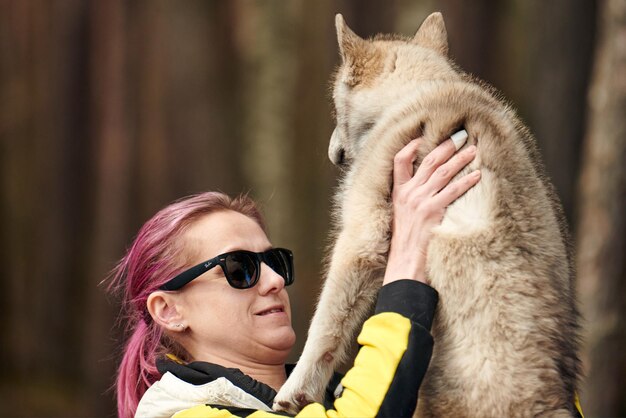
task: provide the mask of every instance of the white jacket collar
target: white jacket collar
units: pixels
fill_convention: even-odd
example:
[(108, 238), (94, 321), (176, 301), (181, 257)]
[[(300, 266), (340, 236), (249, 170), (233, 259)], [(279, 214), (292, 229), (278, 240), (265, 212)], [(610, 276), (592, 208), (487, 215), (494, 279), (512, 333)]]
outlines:
[(161, 379), (148, 388), (138, 405), (135, 417), (170, 417), (177, 412), (199, 405), (214, 404), (270, 411), (272, 410), (261, 401), (233, 384), (228, 379), (221, 377), (203, 385), (193, 385), (178, 378), (170, 372), (166, 372)]

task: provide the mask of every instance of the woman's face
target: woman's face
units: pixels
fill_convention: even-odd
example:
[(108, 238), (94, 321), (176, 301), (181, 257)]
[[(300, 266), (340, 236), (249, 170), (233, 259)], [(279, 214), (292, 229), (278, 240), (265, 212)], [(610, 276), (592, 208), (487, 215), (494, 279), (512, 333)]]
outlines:
[[(258, 284), (248, 289), (235, 289), (228, 284), (221, 267), (217, 266), (184, 286), (177, 297), (177, 308), (188, 327), (181, 342), (193, 359), (214, 362), (229, 367), (244, 367), (249, 364), (283, 364), (295, 342), (295, 334), (291, 324), (291, 314), (289, 298), (284, 285), (284, 279), (262, 262)], [(266, 235), (258, 224), (249, 217), (233, 211), (221, 211), (205, 216), (194, 223), (183, 236), (184, 245), (191, 256), (190, 265), (198, 264), (223, 253), (235, 250), (245, 250), (261, 252), (272, 247)]]

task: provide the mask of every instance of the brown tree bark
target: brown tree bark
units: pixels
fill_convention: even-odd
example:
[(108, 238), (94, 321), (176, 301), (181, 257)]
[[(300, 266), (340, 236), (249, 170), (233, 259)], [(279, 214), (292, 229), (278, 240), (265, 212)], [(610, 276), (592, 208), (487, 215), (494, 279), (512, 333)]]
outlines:
[(525, 113), (542, 151), (548, 174), (556, 188), (563, 205), (568, 222), (572, 226), (576, 200), (576, 179), (580, 169), (580, 155), (585, 123), (585, 100), (591, 69), (595, 22), (595, 3), (588, 0), (553, 0), (549, 1), (533, 0), (524, 4), (528, 13), (525, 30), (518, 35), (528, 43), (528, 88), (524, 93)]
[[(197, 2), (162, 2), (163, 15), (160, 19), (164, 22), (161, 47), (163, 69), (165, 122), (162, 122), (168, 144), (167, 173), (172, 189), (167, 200), (207, 190), (219, 190), (233, 194), (242, 192), (243, 176), (241, 172), (242, 156), (250, 153), (241, 147), (246, 105), (239, 102), (240, 79), (240, 52), (236, 40), (236, 30), (240, 27), (234, 1), (223, 1)], [(144, 218), (152, 214), (157, 208), (152, 208)], [(148, 1), (145, 6), (150, 8), (152, 3)]]
[(130, 169), (132, 198), (136, 209), (134, 213), (139, 219), (133, 219), (131, 224), (139, 224), (173, 197), (171, 178), (172, 165), (169, 157), (172, 151), (172, 143), (167, 132), (167, 77), (169, 73), (167, 50), (165, 41), (167, 37), (166, 22), (167, 10), (163, 1), (143, 1), (128, 3), (128, 22), (134, 22), (127, 26), (127, 46), (126, 51), (128, 82), (125, 86), (127, 109), (130, 116), (129, 131), (135, 135), (137, 140), (137, 149), (136, 156)]
[(289, 289), (290, 297), (298, 308), (292, 310), (292, 320), (298, 336), (297, 344), (292, 353), (292, 361), (296, 360), (304, 344), (316, 300), (313, 295), (317, 295), (321, 287), (324, 268), (322, 262), (324, 246), (327, 241), (330, 223), (330, 198), (337, 173), (327, 156), (328, 143), (334, 124), (331, 114), (330, 98), (328, 94), (329, 78), (338, 55), (334, 23), (335, 3), (331, 0), (322, 0), (313, 2), (303, 2), (296, 17), (299, 29), (296, 34), (294, 75), (295, 79), (293, 102), (294, 115), (291, 124), (294, 134), (289, 140), (293, 143), (293, 166), (296, 170), (291, 177), (291, 188), (293, 211), (293, 239), (292, 248), (297, 258), (297, 284)]
[(583, 155), (583, 169), (579, 187), (578, 257), (577, 261), (579, 286), (585, 323), (585, 343), (584, 360), (587, 376), (582, 395), (583, 409), (588, 416), (626, 416), (626, 398), (623, 393), (626, 382), (626, 357), (623, 352), (626, 345), (626, 306), (623, 299), (626, 294), (626, 186), (626, 90), (626, 2), (619, 0), (602, 1), (599, 16), (599, 31), (592, 87), (589, 93), (589, 127), (586, 134)]
[[(390, 33), (394, 31), (394, 25), (400, 11), (398, 7), (398, 0), (387, 0), (382, 3), (378, 0), (342, 0), (337, 11), (342, 13), (349, 27), (362, 38), (367, 38), (375, 35), (379, 33)], [(334, 14), (332, 14), (333, 33), (335, 33), (334, 26)]]
[(489, 82), (501, 81), (498, 75), (499, 68), (494, 65), (497, 54), (501, 45), (501, 39), (498, 35), (500, 10), (502, 3), (489, 0), (478, 0), (469, 2), (462, 0), (438, 0), (437, 3), (444, 17), (449, 40), (451, 57), (466, 71), (476, 75)]
[(292, 124), (295, 100), (295, 41), (297, 29), (294, 21), (301, 3), (296, 2), (282, 3), (279, 8), (276, 1), (262, 2), (238, 2), (240, 25), (236, 28), (242, 62), (242, 92), (247, 104), (241, 116), (244, 125), (243, 146), (244, 152), (239, 154), (246, 183), (261, 202), (273, 241), (285, 245), (294, 240), (293, 226), (293, 178), (296, 168), (293, 163), (295, 137)]
[[(5, 287), (3, 309), (5, 314), (2, 329), (4, 358), (12, 359), (3, 368), (3, 377), (15, 383), (7, 386), (7, 396), (3, 396), (3, 413), (14, 414), (39, 415), (68, 412), (67, 406), (74, 397), (70, 390), (81, 375), (79, 362), (67, 362), (80, 338), (78, 312), (80, 308), (75, 302), (81, 290), (80, 281), (76, 274), (83, 251), (82, 230), (85, 206), (81, 194), (86, 176), (76, 176), (84, 168), (79, 156), (84, 147), (84, 139), (80, 133), (84, 125), (77, 121), (82, 113), (76, 99), (80, 92), (83, 28), (81, 23), (86, 7), (79, 1), (43, 3), (26, 0), (22, 2), (2, 2), (0, 6), (1, 48), (0, 69), (2, 157), (2, 248), (6, 269), (2, 276)], [(75, 413), (87, 412), (83, 402), (74, 402)]]
[(84, 298), (86, 311), (83, 315), (83, 328), (82, 363), (84, 371), (84, 397), (89, 405), (93, 415), (100, 416), (108, 414), (113, 408), (113, 396), (103, 396), (114, 382), (115, 368), (114, 360), (119, 358), (119, 345), (111, 333), (115, 311), (104, 297), (103, 290), (98, 284), (114, 266), (117, 259), (121, 256), (120, 251), (129, 240), (129, 215), (132, 211), (129, 201), (131, 178), (132, 146), (128, 131), (127, 110), (125, 100), (126, 85), (125, 81), (127, 64), (125, 56), (126, 41), (125, 6), (122, 0), (99, 1), (95, 0), (90, 3), (89, 15), (91, 43), (91, 54), (89, 62), (91, 93), (89, 99), (90, 134), (93, 144), (92, 162), (95, 168), (95, 181), (93, 185), (94, 212), (89, 264), (91, 268), (87, 276)]

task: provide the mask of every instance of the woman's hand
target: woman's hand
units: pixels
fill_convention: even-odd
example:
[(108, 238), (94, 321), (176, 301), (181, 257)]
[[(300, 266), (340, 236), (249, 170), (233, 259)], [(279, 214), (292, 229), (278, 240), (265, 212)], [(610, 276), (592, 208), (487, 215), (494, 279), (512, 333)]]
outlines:
[(425, 283), (429, 283), (425, 273), (427, 250), (433, 227), (441, 223), (446, 207), (477, 183), (480, 178), (480, 171), (477, 170), (452, 183), (448, 182), (475, 157), (476, 147), (472, 145), (455, 155), (456, 148), (451, 138), (445, 141), (427, 155), (414, 174), (413, 167), (420, 140), (416, 138), (396, 154), (394, 162), (392, 200), (393, 206), (392, 235), (387, 266), (383, 284), (402, 279), (414, 279)]

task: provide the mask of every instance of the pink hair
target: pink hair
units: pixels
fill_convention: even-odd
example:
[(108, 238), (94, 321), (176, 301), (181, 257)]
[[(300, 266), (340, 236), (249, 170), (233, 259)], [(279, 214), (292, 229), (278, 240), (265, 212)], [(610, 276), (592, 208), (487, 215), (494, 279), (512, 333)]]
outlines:
[(146, 306), (148, 296), (168, 280), (186, 268), (184, 261), (183, 246), (179, 239), (182, 233), (196, 220), (205, 215), (222, 210), (233, 210), (254, 219), (265, 230), (265, 226), (262, 217), (254, 201), (245, 195), (232, 198), (220, 192), (207, 192), (181, 199), (171, 204), (160, 211), (143, 225), (130, 248), (111, 274), (112, 280), (108, 290), (118, 290), (122, 295), (122, 305), (127, 323), (127, 331), (130, 337), (126, 343), (123, 356), (118, 371), (116, 385), (118, 413), (120, 417), (133, 417), (140, 399), (148, 388), (160, 377), (155, 364), (157, 357), (172, 349), (172, 342), (164, 334), (162, 328), (151, 319)]

